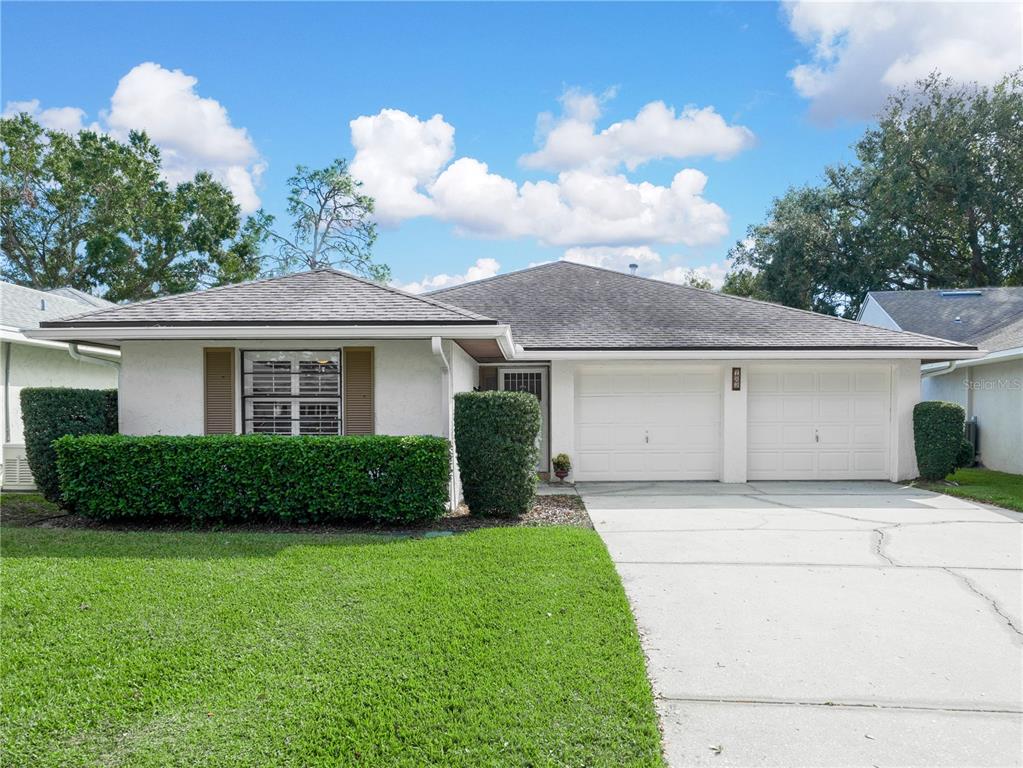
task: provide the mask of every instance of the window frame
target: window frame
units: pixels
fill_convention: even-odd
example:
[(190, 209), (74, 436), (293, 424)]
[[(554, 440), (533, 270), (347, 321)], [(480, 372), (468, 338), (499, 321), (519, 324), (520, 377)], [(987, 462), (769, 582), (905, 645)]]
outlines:
[[(342, 347), (319, 348), (274, 348), (238, 348), (239, 358), (238, 362), (239, 420), (240, 434), (270, 434), (283, 437), (302, 436), (300, 413), (301, 403), (336, 403), (338, 432), (327, 433), (329, 436), (344, 435), (344, 351)], [(296, 378), (290, 395), (255, 395), (246, 393), (246, 376), (252, 377), (255, 372), (246, 371), (247, 355), (259, 354), (295, 356), (325, 354), (337, 355), (337, 388), (336, 395), (327, 396), (293, 393), (302, 386), (300, 378)], [(247, 415), (247, 406), (251, 400), (268, 402), (283, 401), (291, 402), (291, 413), (288, 417), (293, 426), (293, 431), (288, 434), (255, 431), (250, 427), (256, 419)], [(301, 377), (301, 372), (297, 368), (288, 374), (291, 377)], [(297, 359), (291, 356), (290, 360), (293, 364)]]

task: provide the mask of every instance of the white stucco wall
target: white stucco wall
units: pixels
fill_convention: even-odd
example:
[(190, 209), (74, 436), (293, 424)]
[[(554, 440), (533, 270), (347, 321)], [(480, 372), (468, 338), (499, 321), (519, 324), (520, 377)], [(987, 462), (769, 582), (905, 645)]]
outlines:
[[(445, 434), (441, 399), (442, 385), (439, 365), (431, 350), (429, 340), (397, 340), (379, 341), (347, 339), (335, 341), (247, 341), (234, 344), (219, 340), (125, 342), (122, 346), (122, 366), (119, 402), (121, 431), (126, 434), (202, 434), (204, 430), (203, 347), (233, 346), (237, 349), (337, 349), (344, 346), (373, 347), (375, 364), (375, 417), (377, 434)], [(236, 424), (241, 425), (241, 401), (237, 405)], [(235, 370), (240, 371), (240, 355)]]
[[(115, 389), (118, 384), (117, 371), (110, 367), (72, 360), (66, 349), (55, 349), (3, 341), (4, 353), (10, 343), (10, 362), (9, 377), (1, 395), (5, 400), (0, 406), (0, 414), (9, 414), (9, 423), (0, 415), (4, 444), (20, 444), (24, 442), (23, 425), (20, 401), (21, 390), (28, 387), (65, 387), (95, 389)], [(4, 357), (0, 354), (0, 366)]]
[(967, 384), (969, 375), (967, 368), (960, 368), (947, 374), (924, 377), (921, 382), (921, 395), (923, 400), (944, 401), (958, 404), (968, 411), (968, 393)]
[[(722, 455), (721, 477), (723, 482), (745, 482), (747, 475), (747, 396), (751, 368), (765, 364), (761, 361), (735, 360), (719, 362), (722, 391)], [(888, 367), (891, 373), (891, 444), (889, 466), (889, 480), (900, 481), (916, 477), (917, 469), (912, 426), (912, 409), (920, 399), (919, 360), (874, 360), (862, 362), (875, 368), (879, 365)], [(551, 362), (550, 384), (551, 416), (551, 453), (565, 452), (574, 458), (575, 442), (575, 396), (576, 378), (581, 367), (592, 364), (556, 360)], [(816, 369), (838, 366), (844, 368), (857, 365), (855, 361), (803, 361), (789, 361), (792, 366), (810, 366)], [(648, 367), (667, 366), (683, 369), (688, 363), (637, 360), (633, 364)], [(731, 390), (731, 367), (740, 367), (742, 372), (742, 388), (738, 393)], [(690, 366), (706, 367), (707, 361), (693, 361)], [(770, 361), (772, 366), (785, 365), (786, 361)]]
[(979, 428), (981, 460), (987, 468), (1023, 475), (1023, 359), (1003, 363), (969, 367), (971, 375), (970, 390), (973, 411), (967, 416), (976, 416)]

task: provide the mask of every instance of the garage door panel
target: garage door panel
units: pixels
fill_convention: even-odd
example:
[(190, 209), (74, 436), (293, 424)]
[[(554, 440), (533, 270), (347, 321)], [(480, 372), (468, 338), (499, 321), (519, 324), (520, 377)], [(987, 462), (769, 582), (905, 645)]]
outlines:
[(851, 455), (847, 452), (831, 452), (823, 451), (819, 453), (818, 462), (818, 466), (822, 472), (846, 472), (850, 470), (850, 463)]
[(845, 372), (837, 372), (827, 373), (820, 373), (819, 384), (819, 391), (823, 393), (846, 393), (852, 391), (852, 374)]
[(855, 391), (862, 393), (887, 393), (889, 390), (889, 385), (888, 374), (883, 372), (858, 372), (855, 376)]
[(588, 446), (589, 449), (608, 449), (614, 444), (613, 427), (609, 425), (599, 424), (601, 425), (581, 425), (579, 428), (580, 444)]
[(782, 425), (780, 429), (780, 445), (784, 448), (806, 446), (811, 445), (815, 442), (814, 437), (814, 427), (810, 424), (803, 425)]
[(798, 398), (784, 397), (781, 401), (781, 415), (783, 420), (789, 422), (797, 421), (813, 423), (815, 416), (814, 400), (806, 398)]
[(781, 380), (782, 391), (790, 393), (809, 392), (815, 391), (816, 381), (815, 374), (810, 372), (787, 372), (782, 375)]
[(882, 479), (888, 475), (890, 423), (890, 374), (886, 367), (823, 365), (818, 368), (807, 366), (797, 371), (786, 371), (782, 366), (751, 371), (748, 399), (748, 477), (752, 480), (779, 479)]
[(747, 404), (748, 418), (751, 423), (781, 421), (781, 401), (777, 399), (766, 396), (761, 396), (753, 395), (752, 390), (748, 396)]
[(749, 376), (750, 385), (749, 398), (753, 398), (753, 392), (768, 394), (780, 391), (780, 376), (776, 373), (752, 371)]
[(853, 414), (853, 403), (847, 398), (838, 398), (829, 397), (818, 400), (818, 408), (819, 420), (824, 421), (840, 421), (847, 422)]
[(817, 432), (822, 449), (829, 447), (842, 446), (849, 446), (851, 443), (852, 426), (848, 424), (828, 424), (817, 427)]
[(580, 372), (576, 379), (576, 479), (583, 480), (716, 479), (720, 473), (721, 376), (720, 372), (642, 369), (636, 372)]
[(781, 470), (787, 473), (812, 471), (814, 466), (815, 452), (810, 451), (798, 452), (793, 451), (781, 453)]
[(887, 431), (884, 425), (854, 425), (852, 441), (858, 446), (881, 448), (885, 447), (887, 439)]
[(879, 423), (887, 422), (888, 414), (887, 402), (883, 402), (879, 399), (857, 398), (854, 402), (854, 415), (857, 420), (861, 421), (869, 421)]

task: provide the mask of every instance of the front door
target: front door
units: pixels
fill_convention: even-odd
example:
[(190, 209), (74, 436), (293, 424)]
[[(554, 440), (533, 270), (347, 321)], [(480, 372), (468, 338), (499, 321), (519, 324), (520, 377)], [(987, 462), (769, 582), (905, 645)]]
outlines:
[(541, 414), (541, 429), (538, 437), (539, 459), (537, 467), (538, 471), (547, 472), (549, 466), (547, 430), (548, 395), (546, 370), (542, 368), (503, 368), (498, 370), (498, 386), (500, 390), (527, 392), (536, 396), (539, 402)]

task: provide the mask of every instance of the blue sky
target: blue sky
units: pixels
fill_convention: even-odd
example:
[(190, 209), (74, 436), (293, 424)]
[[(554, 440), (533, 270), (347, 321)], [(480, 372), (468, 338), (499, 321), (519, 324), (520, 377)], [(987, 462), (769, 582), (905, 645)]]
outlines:
[[(800, 3), (517, 4), (165, 3), (66, 4), (3, 3), (1, 101), (61, 125), (92, 124), (116, 134), (130, 127), (147, 127), (171, 158), (171, 176), (207, 166), (248, 190), (246, 199), (282, 216), (287, 178), (296, 164), (323, 165), (338, 156), (356, 158), (349, 121), (366, 116), (365, 171), (383, 191), (426, 149), (435, 154), (401, 198), (415, 197), (415, 217), (394, 193), (379, 192), (386, 211), (375, 254), (391, 265), (397, 283), (450, 284), (483, 258), (476, 274), (515, 269), (566, 254), (616, 267), (640, 253), (643, 272), (671, 279), (679, 267), (707, 267), (719, 279), (728, 249), (788, 186), (816, 181), (825, 165), (850, 158), (850, 147), (890, 89), (936, 66), (957, 75), (990, 80), (1019, 60), (1019, 13), (1010, 6), (915, 6), (916, 21), (899, 8), (879, 5), (854, 13)], [(545, 215), (521, 184), (546, 181), (549, 193), (569, 199), (578, 185), (612, 180), (628, 201), (643, 182), (658, 196), (684, 168), (705, 174), (705, 185), (668, 204), (652, 203), (625, 226), (591, 199), (567, 203), (561, 218), (537, 225)], [(662, 101), (680, 137), (657, 139), (656, 128), (636, 131), (627, 148), (597, 141), (583, 159), (523, 162), (549, 139), (537, 117), (548, 112), (547, 131), (566, 122), (596, 136), (612, 124), (632, 122), (646, 105)], [(692, 124), (686, 106), (710, 111), (707, 126)], [(471, 158), (464, 174), (445, 173), (458, 158)], [(396, 126), (413, 132), (396, 144), (385, 137)], [(514, 223), (494, 223), (501, 209), (515, 207)], [(973, 52), (945, 44), (963, 38), (976, 47)], [(644, 229), (647, 214), (659, 222)]]

